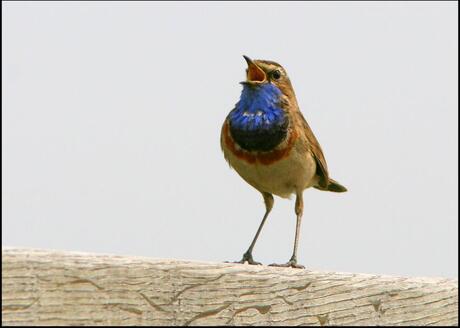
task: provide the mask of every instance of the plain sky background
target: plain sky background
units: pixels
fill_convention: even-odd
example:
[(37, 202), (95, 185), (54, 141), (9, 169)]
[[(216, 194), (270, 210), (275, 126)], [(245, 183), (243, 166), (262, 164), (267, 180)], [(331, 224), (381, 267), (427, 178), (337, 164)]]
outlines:
[[(305, 210), (299, 249), (299, 262), (314, 270), (357, 272), (418, 276), (458, 277), (458, 2), (248, 3), (65, 2), (2, 2), (2, 245), (6, 245), (211, 261), (239, 260), (253, 238), (265, 210), (260, 193), (245, 183), (225, 162), (219, 143), (221, 124), (239, 98), (246, 65), (242, 55), (281, 62), (289, 74), (302, 110), (323, 148), (331, 175), (350, 189), (346, 194), (336, 194), (310, 189), (304, 192)], [(264, 263), (285, 262), (291, 256), (295, 227), (294, 201), (275, 198), (275, 206), (255, 248), (253, 258)]]

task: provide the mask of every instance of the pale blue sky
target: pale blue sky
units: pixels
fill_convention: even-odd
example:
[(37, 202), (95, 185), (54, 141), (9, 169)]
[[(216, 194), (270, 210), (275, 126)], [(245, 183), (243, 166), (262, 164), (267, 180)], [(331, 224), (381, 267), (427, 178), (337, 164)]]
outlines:
[[(305, 210), (299, 249), (299, 262), (314, 270), (453, 277), (458, 276), (458, 2), (248, 3), (65, 2), (2, 2), (2, 159), (2, 244), (8, 245), (212, 261), (239, 260), (253, 237), (265, 210), (261, 196), (228, 167), (220, 149), (219, 138), (222, 122), (239, 98), (246, 65), (242, 55), (281, 62), (290, 76), (301, 108), (323, 148), (332, 177), (347, 186), (350, 192), (338, 194), (309, 190), (304, 192)], [(254, 258), (266, 264), (287, 261), (291, 254), (295, 226), (294, 201), (276, 198), (274, 208), (254, 250)]]

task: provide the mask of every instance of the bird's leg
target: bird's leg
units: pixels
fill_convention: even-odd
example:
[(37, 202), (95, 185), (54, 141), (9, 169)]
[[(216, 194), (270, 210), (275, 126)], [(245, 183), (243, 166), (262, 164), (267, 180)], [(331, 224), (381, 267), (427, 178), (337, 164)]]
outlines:
[(248, 262), (248, 264), (257, 265), (261, 265), (261, 263), (253, 260), (252, 253), (254, 247), (258, 237), (267, 218), (273, 206), (274, 201), (273, 196), (269, 193), (264, 193), (266, 192), (262, 193), (262, 194), (264, 198), (265, 208), (266, 206), (266, 211), (263, 218), (261, 223), (251, 244), (248, 249), (244, 254), (242, 259), (238, 262), (235, 263), (243, 263)]
[(291, 258), (287, 263), (283, 264), (270, 264), (270, 266), (284, 267), (301, 268), (305, 268), (303, 265), (297, 264), (297, 255), (298, 243), (300, 235), (300, 229), (303, 212), (303, 196), (302, 192), (298, 192), (296, 198), (295, 208), (295, 212), (297, 216), (296, 227), (295, 239), (293, 253)]

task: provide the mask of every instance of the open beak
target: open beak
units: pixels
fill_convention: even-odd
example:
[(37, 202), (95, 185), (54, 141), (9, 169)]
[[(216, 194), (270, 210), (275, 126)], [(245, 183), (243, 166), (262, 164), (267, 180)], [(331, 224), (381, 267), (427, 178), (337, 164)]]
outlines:
[(265, 81), (266, 79), (266, 75), (264, 71), (258, 66), (248, 57), (244, 55), (243, 56), (246, 61), (248, 65), (247, 74), (247, 82), (257, 83), (261, 83)]

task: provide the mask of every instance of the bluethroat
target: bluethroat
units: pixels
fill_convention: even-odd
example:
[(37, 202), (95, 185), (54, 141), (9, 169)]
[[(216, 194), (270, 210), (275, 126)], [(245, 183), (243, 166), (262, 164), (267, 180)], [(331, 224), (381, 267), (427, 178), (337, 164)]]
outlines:
[(226, 160), (244, 180), (262, 194), (266, 208), (265, 213), (253, 240), (239, 263), (261, 264), (253, 260), (252, 251), (263, 226), (274, 204), (273, 194), (287, 199), (291, 194), (295, 194), (296, 231), (292, 257), (286, 264), (271, 264), (275, 266), (305, 268), (297, 262), (297, 253), (303, 209), (303, 190), (312, 187), (323, 191), (346, 192), (346, 188), (336, 181), (330, 178), (324, 155), (318, 142), (307, 122), (300, 111), (292, 85), (285, 69), (276, 62), (265, 60), (252, 60), (248, 57), (244, 56), (248, 66), (246, 70), (246, 81), (242, 82), (243, 88), (239, 101), (226, 117), (221, 132), (221, 146)]

